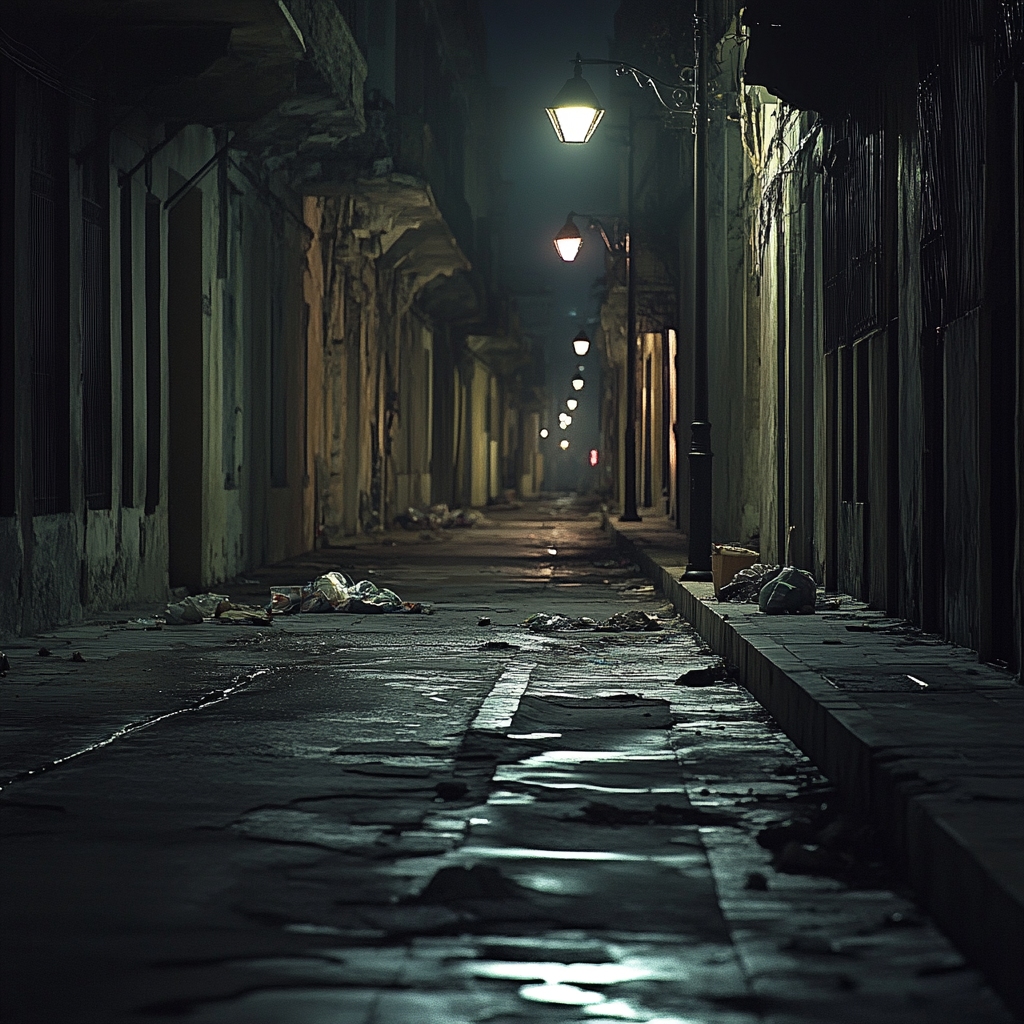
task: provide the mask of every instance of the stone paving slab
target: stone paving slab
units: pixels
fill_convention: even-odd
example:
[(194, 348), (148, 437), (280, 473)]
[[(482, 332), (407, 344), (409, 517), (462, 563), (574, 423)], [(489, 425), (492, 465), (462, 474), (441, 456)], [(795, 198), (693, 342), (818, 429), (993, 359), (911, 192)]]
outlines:
[(855, 806), (867, 813), (886, 840), (901, 870), (933, 917), (1017, 1013), (1024, 1017), (1024, 688), (1008, 672), (978, 661), (977, 655), (840, 594), (840, 611), (809, 616), (765, 616), (753, 604), (719, 603), (710, 583), (681, 582), (684, 539), (667, 520), (654, 519), (637, 524), (605, 523), (622, 553), (633, 558), (718, 654), (738, 667), (742, 682), (788, 734)]

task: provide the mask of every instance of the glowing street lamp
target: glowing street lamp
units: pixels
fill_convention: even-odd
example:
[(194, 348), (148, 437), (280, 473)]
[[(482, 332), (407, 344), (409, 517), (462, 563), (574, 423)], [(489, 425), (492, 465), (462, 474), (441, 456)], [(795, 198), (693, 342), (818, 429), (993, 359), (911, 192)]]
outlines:
[(587, 143), (605, 113), (591, 87), (582, 76), (582, 57), (577, 53), (574, 68), (574, 74), (558, 93), (551, 107), (545, 109), (561, 143)]
[(578, 401), (574, 398), (570, 398), (566, 400), (566, 406), (570, 411), (574, 411), (578, 405)]
[(546, 438), (549, 436), (549, 432), (546, 428), (542, 428), (539, 432), (539, 436), (542, 438)]
[(585, 331), (581, 329), (572, 342), (574, 351), (579, 358), (587, 355), (591, 343), (589, 338)]
[(554, 245), (559, 256), (565, 263), (574, 261), (582, 245), (582, 237), (572, 218), (571, 213), (565, 223), (553, 240)]
[(563, 450), (568, 450), (570, 443), (567, 439), (563, 439), (560, 443), (560, 448)]
[(571, 382), (573, 389), (578, 392), (578, 391), (582, 390), (585, 385), (585, 380), (580, 376), (578, 376), (573, 378)]

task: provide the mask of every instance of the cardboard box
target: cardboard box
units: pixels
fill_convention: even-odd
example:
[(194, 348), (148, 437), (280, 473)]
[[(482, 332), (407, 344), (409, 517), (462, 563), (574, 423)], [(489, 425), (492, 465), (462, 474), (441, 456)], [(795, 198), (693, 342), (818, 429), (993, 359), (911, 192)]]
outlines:
[(719, 599), (721, 588), (731, 582), (736, 573), (757, 563), (760, 559), (760, 554), (749, 549), (722, 547), (714, 547), (712, 555), (712, 574), (715, 597)]

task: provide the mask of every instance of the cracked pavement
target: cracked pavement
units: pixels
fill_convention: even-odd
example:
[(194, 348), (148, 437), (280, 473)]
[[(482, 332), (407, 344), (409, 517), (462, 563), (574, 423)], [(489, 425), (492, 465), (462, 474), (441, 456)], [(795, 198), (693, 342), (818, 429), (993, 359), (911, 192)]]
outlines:
[[(613, 565), (598, 515), (565, 500), (488, 513), (485, 525), (440, 536), (399, 535), (312, 553), (223, 589), (239, 600), (266, 600), (271, 585), (300, 582), (337, 567), (432, 605), (432, 615), (314, 615), (280, 618), (269, 628), (215, 623), (151, 630), (112, 617), (6, 647), (12, 668), (2, 683), (3, 1004), (5, 1024), (104, 1024), (172, 1019), (205, 1024), (576, 1024), (726, 1024), (812, 1022), (1002, 1022), (1014, 1019), (875, 858), (862, 826), (842, 814), (830, 786), (732, 677), (702, 686), (676, 684), (683, 671), (716, 665), (714, 656), (633, 567)], [(633, 608), (663, 615), (661, 630), (647, 633), (533, 632), (519, 623), (537, 611), (601, 618)], [(765, 829), (797, 822), (796, 840), (771, 844)]]

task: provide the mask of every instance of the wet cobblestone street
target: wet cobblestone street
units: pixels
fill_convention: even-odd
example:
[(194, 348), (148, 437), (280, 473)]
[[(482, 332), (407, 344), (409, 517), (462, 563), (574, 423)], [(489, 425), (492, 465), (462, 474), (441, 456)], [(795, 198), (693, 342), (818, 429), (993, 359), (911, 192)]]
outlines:
[[(1014, 1019), (877, 860), (869, 829), (843, 811), (828, 783), (733, 677), (714, 671), (719, 662), (633, 565), (615, 563), (598, 513), (555, 502), (491, 514), (480, 527), (424, 538), (415, 534), (315, 553), (223, 590), (239, 600), (265, 600), (271, 585), (299, 583), (335, 566), (430, 606), (431, 615), (310, 615), (278, 618), (272, 627), (203, 625), (147, 630), (117, 617), (9, 647), (11, 670), (1, 684), (5, 1024), (105, 1024), (177, 1019), (198, 1024), (605, 1024), (627, 1020), (657, 1024), (981, 1024)], [(652, 632), (532, 631), (521, 623), (536, 611), (601, 619), (637, 608), (661, 619)]]

